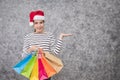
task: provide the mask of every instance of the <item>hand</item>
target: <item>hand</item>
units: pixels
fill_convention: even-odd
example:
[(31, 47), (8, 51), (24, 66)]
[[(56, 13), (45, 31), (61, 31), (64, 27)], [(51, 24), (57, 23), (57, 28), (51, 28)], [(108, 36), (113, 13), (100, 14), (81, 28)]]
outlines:
[(34, 45), (27, 49), (27, 53), (28, 51), (29, 53), (33, 51), (36, 51), (39, 47), (35, 45)]
[(33, 50), (34, 51), (38, 49), (39, 47), (35, 45), (34, 45), (30, 47), (32, 51)]
[(59, 38), (61, 41), (64, 37), (71, 36), (73, 35), (71, 34), (69, 34), (61, 33)]

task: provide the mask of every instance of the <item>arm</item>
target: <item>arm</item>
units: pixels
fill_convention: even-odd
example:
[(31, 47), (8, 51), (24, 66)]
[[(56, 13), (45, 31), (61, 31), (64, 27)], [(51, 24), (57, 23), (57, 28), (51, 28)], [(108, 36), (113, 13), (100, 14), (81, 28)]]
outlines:
[(27, 38), (27, 34), (24, 38), (23, 49), (22, 57), (23, 57), (28, 53), (27, 50), (29, 47), (29, 39)]
[(39, 47), (34, 45), (30, 46), (30, 39), (28, 35), (27, 34), (24, 38), (23, 53), (22, 56), (25, 56), (27, 54), (33, 52), (31, 51), (36, 51), (38, 48)]
[(51, 39), (51, 47), (53, 48), (50, 50), (56, 54), (60, 53), (62, 46), (63, 42), (63, 38), (68, 36), (72, 36), (72, 34), (69, 34), (61, 33), (57, 41), (55, 41), (55, 38), (52, 34)]
[(54, 36), (54, 35), (51, 34), (50, 47), (51, 52), (56, 53), (54, 54), (59, 54), (61, 50), (63, 41), (62, 42), (62, 38), (61, 40), (60, 38), (56, 40)]

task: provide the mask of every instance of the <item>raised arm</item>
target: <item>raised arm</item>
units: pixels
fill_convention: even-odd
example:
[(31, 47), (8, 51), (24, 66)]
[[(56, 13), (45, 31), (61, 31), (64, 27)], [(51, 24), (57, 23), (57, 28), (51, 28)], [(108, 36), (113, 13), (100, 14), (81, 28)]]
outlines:
[(61, 33), (58, 39), (56, 40), (54, 36), (55, 35), (51, 35), (51, 41), (50, 48), (51, 46), (51, 51), (56, 54), (59, 54), (62, 48), (63, 40), (64, 37), (71, 36), (73, 34), (69, 34)]

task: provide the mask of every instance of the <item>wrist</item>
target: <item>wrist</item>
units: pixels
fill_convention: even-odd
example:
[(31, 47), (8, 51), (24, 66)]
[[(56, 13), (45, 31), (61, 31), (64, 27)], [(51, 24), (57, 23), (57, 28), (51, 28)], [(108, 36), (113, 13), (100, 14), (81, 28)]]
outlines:
[(59, 38), (59, 40), (63, 40), (63, 38)]
[(63, 36), (60, 35), (59, 39), (62, 40), (63, 40)]

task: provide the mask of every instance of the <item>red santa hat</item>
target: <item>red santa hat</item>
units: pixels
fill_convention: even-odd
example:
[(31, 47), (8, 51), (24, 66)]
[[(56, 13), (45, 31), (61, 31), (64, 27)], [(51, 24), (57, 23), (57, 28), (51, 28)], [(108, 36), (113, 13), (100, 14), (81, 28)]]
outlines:
[(40, 10), (36, 10), (36, 11), (29, 12), (31, 13), (29, 14), (30, 20), (29, 25), (32, 26), (33, 26), (33, 21), (36, 20), (45, 20), (44, 13), (44, 12)]

